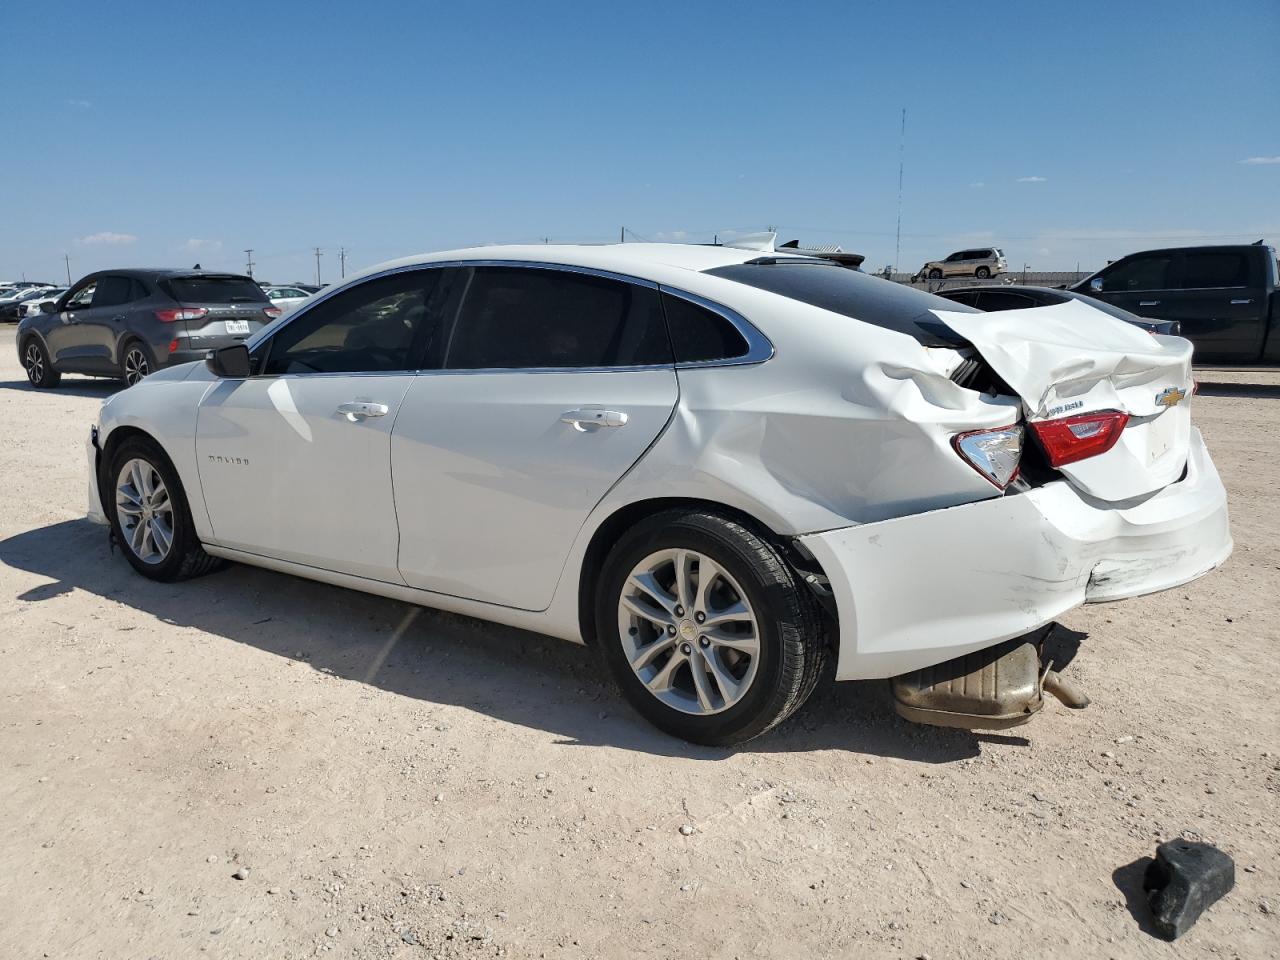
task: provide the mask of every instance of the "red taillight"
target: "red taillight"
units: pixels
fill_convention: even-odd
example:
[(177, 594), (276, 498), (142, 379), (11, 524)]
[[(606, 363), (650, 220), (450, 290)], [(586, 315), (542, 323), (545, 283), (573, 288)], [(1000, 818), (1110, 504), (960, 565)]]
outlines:
[(264, 314), (268, 317), (273, 319), (278, 317), (282, 314), (282, 309), (274, 306), (263, 307)]
[(1112, 410), (1030, 423), (1051, 465), (1056, 468), (1104, 453), (1112, 448), (1118, 440), (1129, 419), (1129, 414)]
[(163, 322), (170, 322), (200, 319), (208, 314), (209, 310), (205, 308), (179, 308), (175, 309), (166, 309), (154, 311), (156, 318)]
[(170, 343), (169, 348), (169, 354), (175, 353), (179, 347), (179, 342), (177, 339), (173, 339)]

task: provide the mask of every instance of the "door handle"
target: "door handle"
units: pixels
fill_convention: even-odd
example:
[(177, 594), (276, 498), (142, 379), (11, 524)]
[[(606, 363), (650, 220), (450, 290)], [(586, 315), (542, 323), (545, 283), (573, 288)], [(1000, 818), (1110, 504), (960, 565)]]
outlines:
[(1245, 305), (1253, 303), (1253, 298), (1247, 299), (1233, 299), (1230, 301), (1231, 305)]
[(111, 318), (111, 322), (118, 323), (122, 323), (126, 321), (126, 317), (123, 315), (118, 315)]
[(352, 423), (368, 418), (382, 417), (389, 412), (389, 408), (386, 404), (364, 401), (353, 401), (339, 404), (337, 412), (344, 415)]
[(1157, 300), (1151, 300), (1149, 301), (1139, 301), (1139, 306), (1154, 306), (1159, 305), (1161, 301)]
[(573, 426), (575, 430), (582, 432), (601, 427), (607, 427), (614, 428), (624, 426), (630, 418), (624, 412), (594, 408), (587, 408), (568, 411), (561, 415), (560, 421)]

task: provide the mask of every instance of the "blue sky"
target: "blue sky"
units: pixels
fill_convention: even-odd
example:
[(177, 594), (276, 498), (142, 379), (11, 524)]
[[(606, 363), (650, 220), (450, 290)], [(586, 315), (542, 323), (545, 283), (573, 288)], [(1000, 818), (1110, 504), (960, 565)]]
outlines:
[(0, 11), (0, 124), (9, 134), (0, 169), (0, 278), (64, 279), (64, 252), (75, 275), (114, 265), (184, 265), (244, 269), (244, 248), (255, 247), (258, 276), (281, 281), (314, 277), (313, 246), (323, 247), (323, 279), (337, 279), (339, 245), (349, 248), (349, 270), (414, 252), (491, 242), (612, 240), (624, 224), (639, 238), (700, 240), (777, 225), (784, 239), (840, 243), (877, 268), (894, 261), (901, 108), (907, 109), (901, 265), (907, 269), (966, 245), (1002, 245), (1014, 267), (1088, 269), (1131, 250), (1183, 242), (1280, 239), (1280, 7), (1275, 0), (988, 4), (916, 3), (440, 3), (223, 2), (200, 5), (9, 0)]

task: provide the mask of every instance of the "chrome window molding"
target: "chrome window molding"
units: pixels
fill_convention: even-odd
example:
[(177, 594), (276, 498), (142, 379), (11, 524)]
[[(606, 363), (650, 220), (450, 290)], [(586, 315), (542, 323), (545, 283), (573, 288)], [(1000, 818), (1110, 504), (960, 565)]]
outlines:
[[(554, 270), (604, 278), (658, 290), (714, 312), (725, 319), (740, 332), (748, 344), (748, 352), (740, 357), (674, 363), (675, 369), (688, 369), (755, 364), (770, 360), (775, 352), (772, 343), (752, 324), (738, 312), (706, 298), (644, 278), (596, 268), (538, 261), (475, 259), (424, 262), (393, 267), (334, 287), (273, 323), (263, 327), (244, 342), (251, 353), (263, 342), (333, 296), (367, 282), (402, 273), (421, 270), (488, 266)], [(670, 364), (647, 364), (638, 366), (489, 368), (468, 370), (431, 368), (401, 371), (322, 372), (290, 374), (258, 374), (251, 378), (335, 376), (393, 376), (399, 374), (551, 373), (629, 371), (672, 368)]]

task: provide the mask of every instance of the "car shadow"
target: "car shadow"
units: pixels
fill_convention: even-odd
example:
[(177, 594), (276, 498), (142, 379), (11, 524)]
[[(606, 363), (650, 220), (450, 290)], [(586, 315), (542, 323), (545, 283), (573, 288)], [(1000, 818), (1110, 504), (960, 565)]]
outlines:
[(805, 709), (770, 734), (737, 748), (710, 748), (688, 744), (656, 731), (630, 709), (588, 648), (541, 635), (238, 564), (221, 573), (180, 584), (160, 584), (141, 577), (110, 547), (105, 528), (81, 519), (26, 531), (0, 542), (0, 563), (47, 579), (17, 595), (17, 600), (38, 604), (76, 589), (133, 608), (168, 624), (191, 627), (309, 665), (314, 669), (425, 702), (456, 705), (508, 722), (559, 734), (563, 745), (606, 745), (652, 754), (722, 760), (738, 752), (755, 753), (832, 750), (940, 764), (977, 756), (982, 741), (1028, 745), (1023, 737), (921, 726), (901, 720), (894, 712), (888, 682), (875, 681), (822, 684)]
[(1198, 381), (1198, 394), (1204, 396), (1213, 396), (1233, 398), (1280, 398), (1280, 384), (1260, 384), (1202, 381)]
[(1124, 896), (1126, 907), (1137, 923), (1141, 931), (1158, 939), (1162, 939), (1156, 929), (1153, 916), (1143, 886), (1144, 877), (1148, 866), (1155, 861), (1150, 857), (1143, 857), (1116, 869), (1112, 874), (1112, 880), (1115, 886)]
[(58, 394), (71, 396), (104, 398), (126, 387), (123, 381), (107, 378), (82, 377), (65, 374), (59, 386), (50, 390), (38, 391), (26, 380), (0, 381), (0, 390), (13, 390), (31, 392), (38, 392), (54, 395)]

